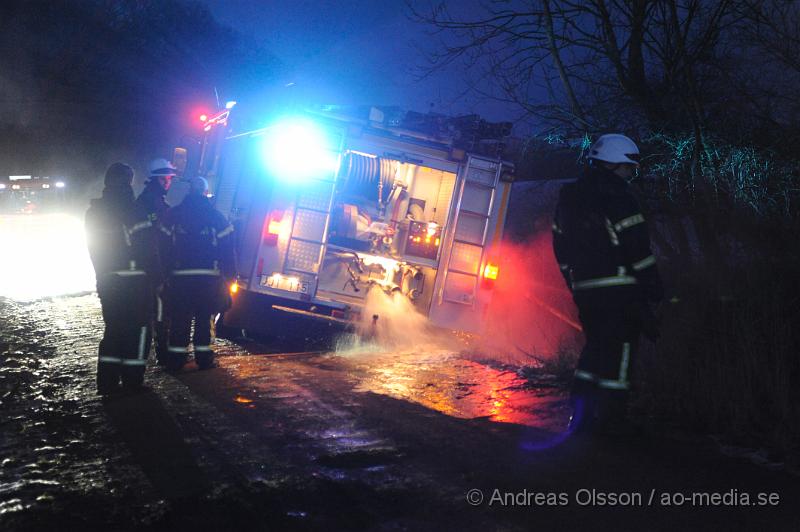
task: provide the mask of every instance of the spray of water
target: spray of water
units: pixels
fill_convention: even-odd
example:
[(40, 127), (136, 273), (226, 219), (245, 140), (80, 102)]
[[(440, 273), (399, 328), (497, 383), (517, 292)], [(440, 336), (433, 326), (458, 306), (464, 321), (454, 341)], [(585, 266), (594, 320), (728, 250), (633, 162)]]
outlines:
[(350, 354), (370, 352), (380, 352), (425, 351), (431, 353), (453, 352), (458, 349), (457, 339), (450, 333), (435, 328), (430, 325), (426, 316), (421, 313), (407, 297), (397, 292), (389, 293), (376, 286), (370, 289), (366, 297), (364, 307), (355, 328), (355, 333), (341, 336), (337, 341), (336, 350), (341, 354)]
[(503, 242), (499, 255), (501, 259), (500, 270), (486, 319), (485, 330), (492, 332), (481, 337), (481, 350), (500, 361), (523, 365), (540, 362), (553, 356), (561, 350), (571, 350), (580, 345), (580, 327), (572, 297), (559, 270), (552, 249), (552, 238), (549, 231), (543, 231), (523, 242)]
[(542, 232), (524, 242), (504, 242), (498, 255), (502, 257), (499, 276), (493, 291), (489, 310), (485, 313), (484, 334), (477, 339), (434, 328), (406, 297), (398, 293), (390, 294), (376, 287), (368, 293), (365, 306), (356, 328), (357, 333), (343, 336), (337, 342), (338, 353), (393, 352), (459, 353), (469, 358), (524, 365), (537, 364), (564, 350), (576, 350), (581, 344), (581, 335), (577, 312), (552, 252), (552, 240), (548, 232)]

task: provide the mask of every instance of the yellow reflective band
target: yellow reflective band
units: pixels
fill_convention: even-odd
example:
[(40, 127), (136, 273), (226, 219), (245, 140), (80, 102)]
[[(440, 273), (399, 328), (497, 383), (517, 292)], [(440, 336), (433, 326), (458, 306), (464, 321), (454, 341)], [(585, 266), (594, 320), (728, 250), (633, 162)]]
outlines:
[(562, 270), (566, 270), (569, 269), (569, 264), (559, 264), (559, 268)]
[(146, 335), (147, 331), (147, 327), (143, 326), (140, 330), (140, 334), (138, 350), (138, 359), (144, 359), (145, 345)]
[(183, 269), (181, 270), (174, 270), (170, 273), (173, 275), (220, 275), (220, 271), (216, 269)]
[(563, 234), (563, 232), (555, 222), (552, 225), (552, 231), (558, 234)]
[(596, 381), (597, 377), (593, 374), (589, 372), (582, 370), (579, 369), (575, 371), (574, 376), (576, 378), (589, 381)]
[(626, 382), (629, 363), (630, 353), (631, 344), (627, 342), (623, 343), (622, 353), (619, 372), (618, 379), (621, 382)]
[(597, 385), (602, 388), (610, 389), (625, 390), (629, 388), (629, 383), (627, 382), (615, 380), (605, 379), (597, 379)]
[(203, 346), (195, 346), (194, 348), (195, 352), (211, 352), (212, 350), (211, 346), (207, 345)]
[(615, 231), (609, 219), (605, 217), (605, 223), (608, 234), (612, 245), (615, 246), (619, 246), (619, 241), (618, 236)]
[(122, 365), (135, 366), (142, 366), (146, 365), (147, 361), (142, 359), (123, 359), (121, 362)]
[(168, 236), (172, 236), (172, 232), (166, 228), (162, 226), (161, 225), (160, 229), (162, 232)]
[(114, 271), (110, 273), (112, 274), (122, 276), (135, 276), (146, 275), (146, 272), (143, 270), (120, 270), (118, 271)]
[(99, 361), (101, 362), (110, 363), (115, 363), (119, 364), (123, 362), (121, 358), (102, 356), (104, 357), (99, 357)]
[(228, 226), (217, 234), (217, 238), (222, 238), (230, 234), (234, 231), (234, 227), (232, 225), (228, 225)]
[(188, 351), (186, 347), (181, 347), (169, 346), (167, 351), (174, 353), (180, 353), (184, 354)]
[(625, 218), (614, 224), (614, 229), (618, 232), (635, 225), (646, 222), (642, 214), (637, 214), (632, 216)]
[(152, 227), (152, 222), (148, 221), (138, 223), (132, 226), (129, 231), (129, 234), (133, 234), (141, 230)]
[(589, 289), (594, 288), (637, 284), (636, 278), (628, 275), (623, 275), (621, 276), (615, 276), (599, 278), (573, 282), (572, 286), (573, 290)]
[(639, 271), (656, 264), (655, 256), (651, 255), (646, 258), (632, 264), (632, 266), (635, 271)]

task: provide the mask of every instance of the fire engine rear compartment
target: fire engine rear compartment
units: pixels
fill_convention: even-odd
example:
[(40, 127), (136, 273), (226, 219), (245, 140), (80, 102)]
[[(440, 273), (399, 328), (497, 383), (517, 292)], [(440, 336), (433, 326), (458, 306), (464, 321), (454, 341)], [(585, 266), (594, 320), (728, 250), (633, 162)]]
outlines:
[(398, 292), (409, 298), (421, 310), (427, 313), (438, 268), (440, 250), (456, 181), (456, 174), (418, 164), (352, 152), (348, 152), (343, 157), (339, 175), (339, 182), (333, 204), (327, 245), (320, 269), (316, 295), (318, 299), (345, 302), (360, 306), (370, 289), (381, 289), (388, 293)]
[(345, 150), (340, 159), (335, 184), (323, 179), (304, 184), (302, 191), (273, 189), (261, 231), (261, 244), (250, 285), (258, 291), (296, 299), (358, 309), (371, 289), (381, 289), (388, 293), (403, 293), (425, 314), (430, 305), (444, 232), (456, 182), (456, 173), (424, 166), (415, 162), (379, 157), (368, 153)]
[(501, 178), (505, 167), (500, 161), (471, 156), (453, 159), (447, 150), (429, 143), (364, 132), (351, 138), (342, 131), (338, 145), (330, 148), (336, 165), (298, 182), (264, 167), (262, 142), (256, 132), (229, 137), (217, 186), (217, 205), (229, 215), (237, 229), (240, 280), (243, 289), (225, 321), (235, 328), (256, 329), (253, 323), (265, 321), (241, 306), (262, 297), (274, 307), (293, 308), (347, 320), (357, 319), (369, 293), (375, 289), (406, 300), (436, 326), (479, 333), (492, 291), (484, 277), (500, 234), (509, 187)]

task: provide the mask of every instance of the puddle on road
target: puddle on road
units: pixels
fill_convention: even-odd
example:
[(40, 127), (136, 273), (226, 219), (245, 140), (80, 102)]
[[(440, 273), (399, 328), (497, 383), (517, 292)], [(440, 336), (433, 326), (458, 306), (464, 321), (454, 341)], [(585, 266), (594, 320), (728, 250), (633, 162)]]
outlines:
[(565, 391), (551, 382), (536, 383), (520, 377), (516, 372), (465, 359), (458, 353), (420, 350), (414, 353), (359, 353), (347, 357), (363, 371), (355, 391), (383, 394), (394, 398), (413, 402), (447, 415), (465, 419), (484, 418), (497, 422), (514, 423), (557, 431), (562, 430), (568, 414), (564, 407)]
[[(19, 515), (44, 511), (68, 511), (73, 499), (96, 500), (125, 514), (121, 519), (139, 520), (142, 512), (163, 512), (150, 485), (129, 453), (112, 445), (116, 435), (94, 391), (96, 348), (103, 330), (98, 299), (94, 295), (58, 298), (23, 303), (0, 299), (0, 407), (3, 411), (0, 428), (0, 515)], [(270, 359), (247, 354), (238, 346), (220, 341), (218, 355), (228, 358), (223, 367), (254, 385), (233, 399), (244, 408), (254, 407), (262, 397), (277, 400), (270, 404), (288, 419), (301, 418), (320, 430), (319, 438), (313, 441), (321, 447), (319, 467), (364, 469), (364, 474), (385, 483), (390, 476), (384, 469), (397, 461), (397, 450), (382, 435), (359, 427), (349, 407), (331, 411), (330, 405), (303, 390), (306, 362), (324, 363), (327, 370), (341, 372), (338, 378), (354, 379), (356, 391), (382, 394), (422, 405), (447, 415), (545, 427), (554, 426), (557, 415), (548, 410), (560, 398), (558, 388), (532, 390), (516, 373), (468, 360), (457, 350), (420, 344), (402, 351), (374, 352), (376, 345), (362, 344), (349, 352), (321, 357), (308, 356)], [(232, 431), (219, 441), (236, 450), (241, 435)], [(269, 368), (282, 364), (286, 380), (276, 381)], [(241, 466), (248, 471), (261, 471), (255, 461)], [(175, 409), (183, 408), (177, 395), (170, 400)]]
[(94, 381), (97, 345), (103, 328), (98, 299), (93, 295), (18, 303), (0, 297), (0, 430), (4, 434), (0, 441), (0, 514), (11, 519), (19, 512), (66, 509), (72, 497), (119, 497), (141, 488), (143, 479), (130, 465), (126, 454), (108, 445), (113, 435), (95, 392)]
[[(336, 354), (354, 363), (360, 369), (356, 391), (377, 393), (416, 403), (450, 416), (468, 419), (485, 418), (495, 422), (514, 423), (559, 431), (565, 426), (567, 414), (562, 406), (565, 392), (552, 386), (543, 386), (519, 377), (515, 372), (470, 360), (461, 354), (469, 350), (474, 338), (432, 328), (424, 317), (402, 296), (386, 294), (379, 290), (372, 290), (368, 295), (365, 311), (357, 328), (360, 334), (343, 334), (336, 340)], [(371, 324), (373, 314), (381, 317)]]
[[(374, 340), (364, 340), (352, 335), (343, 335), (339, 339), (337, 352), (318, 356), (286, 356), (285, 361), (293, 361), (286, 368), (290, 375), (297, 372), (303, 373), (302, 366), (294, 366), (293, 362), (312, 361), (314, 368), (345, 372), (355, 381), (354, 391), (361, 393), (370, 392), (421, 405), (446, 415), (466, 419), (484, 418), (496, 422), (520, 424), (560, 433), (568, 422), (569, 412), (566, 402), (567, 388), (548, 376), (521, 377), (514, 366), (499, 366), (493, 362), (477, 361), (466, 353), (438, 343), (420, 343), (412, 348), (391, 350)], [(254, 382), (261, 380), (270, 383), (271, 392), (267, 394), (270, 398), (287, 399), (297, 398), (297, 391), (276, 391), (269, 368), (262, 358), (252, 353), (231, 353), (240, 356), (225, 365), (238, 377)]]

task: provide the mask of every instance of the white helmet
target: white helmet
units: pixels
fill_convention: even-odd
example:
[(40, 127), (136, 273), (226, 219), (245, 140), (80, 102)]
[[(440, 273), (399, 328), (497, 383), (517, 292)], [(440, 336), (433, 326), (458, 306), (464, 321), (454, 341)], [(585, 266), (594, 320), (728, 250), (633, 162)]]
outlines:
[(168, 175), (172, 176), (176, 175), (177, 171), (176, 167), (169, 161), (163, 158), (158, 158), (150, 162), (149, 169), (149, 176), (163, 176)]
[(606, 134), (599, 137), (591, 146), (587, 158), (606, 162), (614, 164), (625, 163), (639, 165), (639, 150), (636, 144), (629, 138), (621, 134)]

